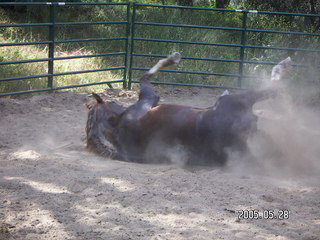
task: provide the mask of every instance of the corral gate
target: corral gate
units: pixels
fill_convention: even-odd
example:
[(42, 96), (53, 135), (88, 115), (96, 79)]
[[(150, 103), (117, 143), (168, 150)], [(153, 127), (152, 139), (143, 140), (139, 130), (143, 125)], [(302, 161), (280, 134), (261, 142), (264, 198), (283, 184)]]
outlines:
[[(38, 28), (46, 28), (47, 34), (39, 34), (40, 37), (34, 37), (35, 41), (18, 41), (6, 32), (6, 36), (0, 37), (0, 57), (0, 96), (56, 90), (95, 85), (106, 84), (110, 87), (116, 83), (120, 84), (124, 87), (131, 88), (132, 83), (137, 83), (142, 71), (147, 70), (154, 58), (161, 58), (174, 51), (180, 51), (183, 56), (183, 62), (178, 68), (162, 70), (166, 73), (161, 75), (161, 81), (156, 78), (154, 84), (227, 88), (243, 88), (254, 87), (255, 81), (262, 77), (260, 70), (269, 69), (277, 62), (289, 55), (298, 60), (295, 65), (301, 67), (301, 74), (296, 74), (296, 79), (309, 73), (313, 81), (318, 81), (318, 71), (320, 63), (319, 52), (320, 35), (318, 29), (311, 32), (292, 22), (303, 22), (309, 19), (319, 19), (320, 15), (314, 14), (298, 14), (278, 12), (269, 12), (189, 7), (132, 3), (88, 3), (66, 2), (1, 2), (0, 9), (6, 11), (16, 7), (36, 7), (40, 11), (47, 11), (47, 21), (22, 23), (0, 22), (0, 32), (13, 28), (25, 29)], [(62, 11), (77, 11), (78, 6), (88, 11), (92, 8), (100, 8), (111, 12), (107, 14), (102, 14), (91, 21), (64, 21)], [(61, 63), (57, 68), (57, 63), (75, 59), (90, 59), (99, 58), (99, 68), (66, 71)], [(92, 30), (92, 34), (105, 33), (116, 34), (112, 36), (85, 36), (69, 39), (65, 36), (59, 35), (59, 29), (64, 28), (64, 32), (77, 31), (72, 28), (90, 28), (94, 26), (100, 26), (100, 30)], [(102, 76), (97, 79), (62, 85), (56, 80), (62, 77), (107, 72), (118, 72), (114, 75)], [(21, 59), (18, 50), (24, 46), (41, 46), (46, 57)], [(16, 76), (14, 72), (10, 75), (10, 67), (19, 68), (25, 64), (43, 64), (39, 69), (44, 72)], [(264, 22), (268, 22), (270, 18), (279, 20), (279, 24), (271, 29), (264, 29)], [(15, 48), (18, 59), (12, 58), (10, 48)], [(75, 51), (69, 44), (77, 44), (81, 54)], [(8, 84), (16, 82), (15, 89), (7, 88)], [(116, 19), (101, 19), (101, 16), (110, 16)], [(85, 48), (92, 43), (101, 45), (90, 46), (90, 52)], [(107, 57), (118, 58), (113, 61), (105, 61)], [(107, 49), (103, 52), (96, 52), (95, 49)], [(59, 53), (59, 49), (64, 49), (63, 54)], [(34, 81), (40, 82), (35, 88)], [(10, 53), (10, 57), (6, 57), (4, 53)], [(19, 88), (20, 84), (24, 89)], [(25, 85), (27, 80), (29, 84)]]

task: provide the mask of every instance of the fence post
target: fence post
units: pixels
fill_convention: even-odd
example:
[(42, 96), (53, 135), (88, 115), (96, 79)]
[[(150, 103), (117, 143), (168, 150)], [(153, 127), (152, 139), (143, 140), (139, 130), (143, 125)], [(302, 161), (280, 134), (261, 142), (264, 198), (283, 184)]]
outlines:
[(129, 91), (131, 89), (132, 81), (132, 74), (133, 56), (134, 44), (135, 26), (136, 8), (136, 4), (134, 1), (133, 5), (133, 9), (131, 23), (131, 36), (130, 53), (129, 70), (129, 74), (128, 87)]
[(239, 72), (238, 83), (238, 87), (242, 87), (243, 69), (243, 65), (245, 52), (246, 38), (247, 19), (247, 16), (248, 12), (244, 11), (243, 10), (242, 23), (241, 40), (240, 55)]
[(129, 46), (130, 28), (130, 11), (131, 5), (129, 1), (127, 4), (127, 19), (126, 32), (125, 49), (125, 55), (124, 64), (125, 70), (124, 68), (123, 84), (123, 88), (126, 89), (127, 87), (127, 81), (128, 63), (128, 52)]
[(48, 59), (49, 57), (48, 64), (48, 75), (49, 73), (48, 80), (48, 86), (49, 88), (53, 88), (53, 82), (54, 64), (54, 54), (55, 42), (54, 44), (55, 38), (55, 34), (56, 8), (55, 4), (51, 3), (50, 4), (50, 13), (49, 20), (51, 24), (49, 27), (49, 39), (47, 39), (51, 42), (48, 45), (49, 48), (48, 53)]

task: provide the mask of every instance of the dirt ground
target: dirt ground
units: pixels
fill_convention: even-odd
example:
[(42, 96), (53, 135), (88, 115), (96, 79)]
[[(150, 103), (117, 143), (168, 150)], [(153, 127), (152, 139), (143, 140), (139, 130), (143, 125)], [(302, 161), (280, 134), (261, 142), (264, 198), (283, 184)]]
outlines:
[[(288, 122), (275, 124), (280, 118), (270, 118), (267, 113), (273, 109), (274, 105), (259, 105), (256, 110), (266, 124), (260, 126), (279, 126), (271, 134), (287, 131), (287, 138), (278, 136), (275, 145), (293, 143), (287, 152), (291, 162), (284, 161), (284, 155), (279, 154), (279, 158), (272, 158), (265, 155), (271, 148), (260, 144), (259, 138), (251, 141), (257, 145), (255, 149), (264, 149), (259, 166), (251, 167), (237, 162), (235, 155), (226, 168), (189, 168), (178, 165), (137, 164), (106, 159), (85, 151), (85, 128), (87, 113), (85, 103), (90, 99), (87, 95), (65, 92), (14, 98), (0, 98), (0, 240), (85, 239), (124, 239), (268, 239), (287, 240), (291, 239), (312, 240), (320, 239), (320, 218), (319, 131), (313, 131), (306, 141), (318, 144), (312, 147), (304, 147), (305, 141), (299, 139), (303, 134), (286, 129)], [(161, 88), (160, 93), (162, 101), (204, 107), (212, 105), (222, 90)], [(134, 91), (109, 90), (105, 93), (107, 98), (116, 100), (126, 105), (133, 103), (137, 96)], [(302, 125), (306, 128), (300, 128), (303, 133), (310, 132), (301, 120), (293, 123)], [(253, 213), (258, 213), (260, 218), (254, 219)]]

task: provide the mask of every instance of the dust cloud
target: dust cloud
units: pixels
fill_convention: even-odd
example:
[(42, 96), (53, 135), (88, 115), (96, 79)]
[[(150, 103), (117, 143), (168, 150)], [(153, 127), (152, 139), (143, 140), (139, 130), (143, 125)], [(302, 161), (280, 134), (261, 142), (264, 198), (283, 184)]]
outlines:
[(182, 145), (177, 143), (172, 145), (170, 145), (156, 139), (156, 140), (151, 141), (148, 146), (145, 154), (145, 158), (148, 162), (149, 163), (155, 163), (159, 164), (160, 163), (171, 164), (182, 167), (186, 165), (188, 160), (189, 154), (186, 148)]
[(320, 136), (319, 119), (320, 121), (320, 88), (319, 83), (315, 83), (313, 79), (317, 79), (315, 72), (310, 65), (307, 72), (303, 71), (305, 77), (297, 81), (292, 79), (302, 76), (300, 67), (293, 67), (294, 63), (289, 56), (272, 68), (271, 75), (267, 75), (266, 72), (255, 75), (260, 75), (263, 79), (260, 83), (261, 89), (273, 88), (277, 90), (278, 94), (275, 98), (266, 100), (255, 104), (253, 109), (258, 118), (258, 132), (252, 135), (248, 140), (248, 144), (250, 152), (244, 156), (234, 152), (229, 152), (229, 167), (236, 172), (248, 173), (251, 172), (284, 178), (319, 175), (320, 169), (320, 143), (318, 140)]
[(249, 138), (248, 143), (250, 153), (245, 156), (240, 156), (236, 153), (230, 152), (229, 167), (235, 171), (239, 170), (246, 173), (252, 172), (282, 178), (315, 176), (319, 174), (320, 170), (320, 129), (319, 125), (320, 115), (320, 110), (318, 106), (320, 99), (318, 86), (306, 86), (307, 84), (299, 87), (287, 81), (278, 83), (276, 87), (279, 89), (279, 94), (276, 98), (267, 100), (254, 106), (254, 111), (258, 116), (258, 132)]
[[(265, 76), (265, 80), (261, 83), (261, 89), (272, 87), (277, 88), (279, 92), (277, 97), (260, 102), (255, 104), (253, 111), (258, 117), (258, 132), (254, 134), (248, 139), (249, 153), (244, 155), (237, 152), (229, 152), (229, 156), (227, 168), (235, 173), (246, 174), (260, 174), (282, 178), (303, 177), (319, 175), (320, 169), (320, 110), (319, 106), (320, 100), (320, 87), (305, 80), (300, 84), (291, 80), (290, 76), (284, 79), (271, 83), (270, 76)], [(211, 107), (224, 90), (198, 89), (200, 90), (193, 89), (192, 92), (178, 93), (180, 102), (187, 102), (186, 104), (197, 107)], [(162, 146), (158, 143), (151, 144), (149, 153), (150, 159), (154, 156), (155, 152), (160, 152), (170, 162), (179, 166), (184, 166), (188, 157), (187, 151), (178, 145), (176, 147), (168, 146)], [(174, 94), (165, 89), (165, 93), (158, 93), (165, 98), (166, 102), (175, 103)], [(183, 99), (186, 93), (189, 99)]]

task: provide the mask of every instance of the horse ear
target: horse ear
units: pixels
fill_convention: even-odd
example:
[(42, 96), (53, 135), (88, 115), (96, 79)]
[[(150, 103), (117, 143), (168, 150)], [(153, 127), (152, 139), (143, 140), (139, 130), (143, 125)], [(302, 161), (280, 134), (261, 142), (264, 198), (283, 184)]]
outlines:
[(104, 102), (101, 97), (97, 94), (93, 92), (92, 91), (92, 96), (95, 98), (98, 103), (104, 103)]
[(101, 97), (97, 94), (93, 92), (92, 93), (92, 97), (98, 102), (92, 101), (91, 101), (85, 104), (88, 109), (91, 110), (97, 103), (99, 104), (103, 104), (104, 102)]

